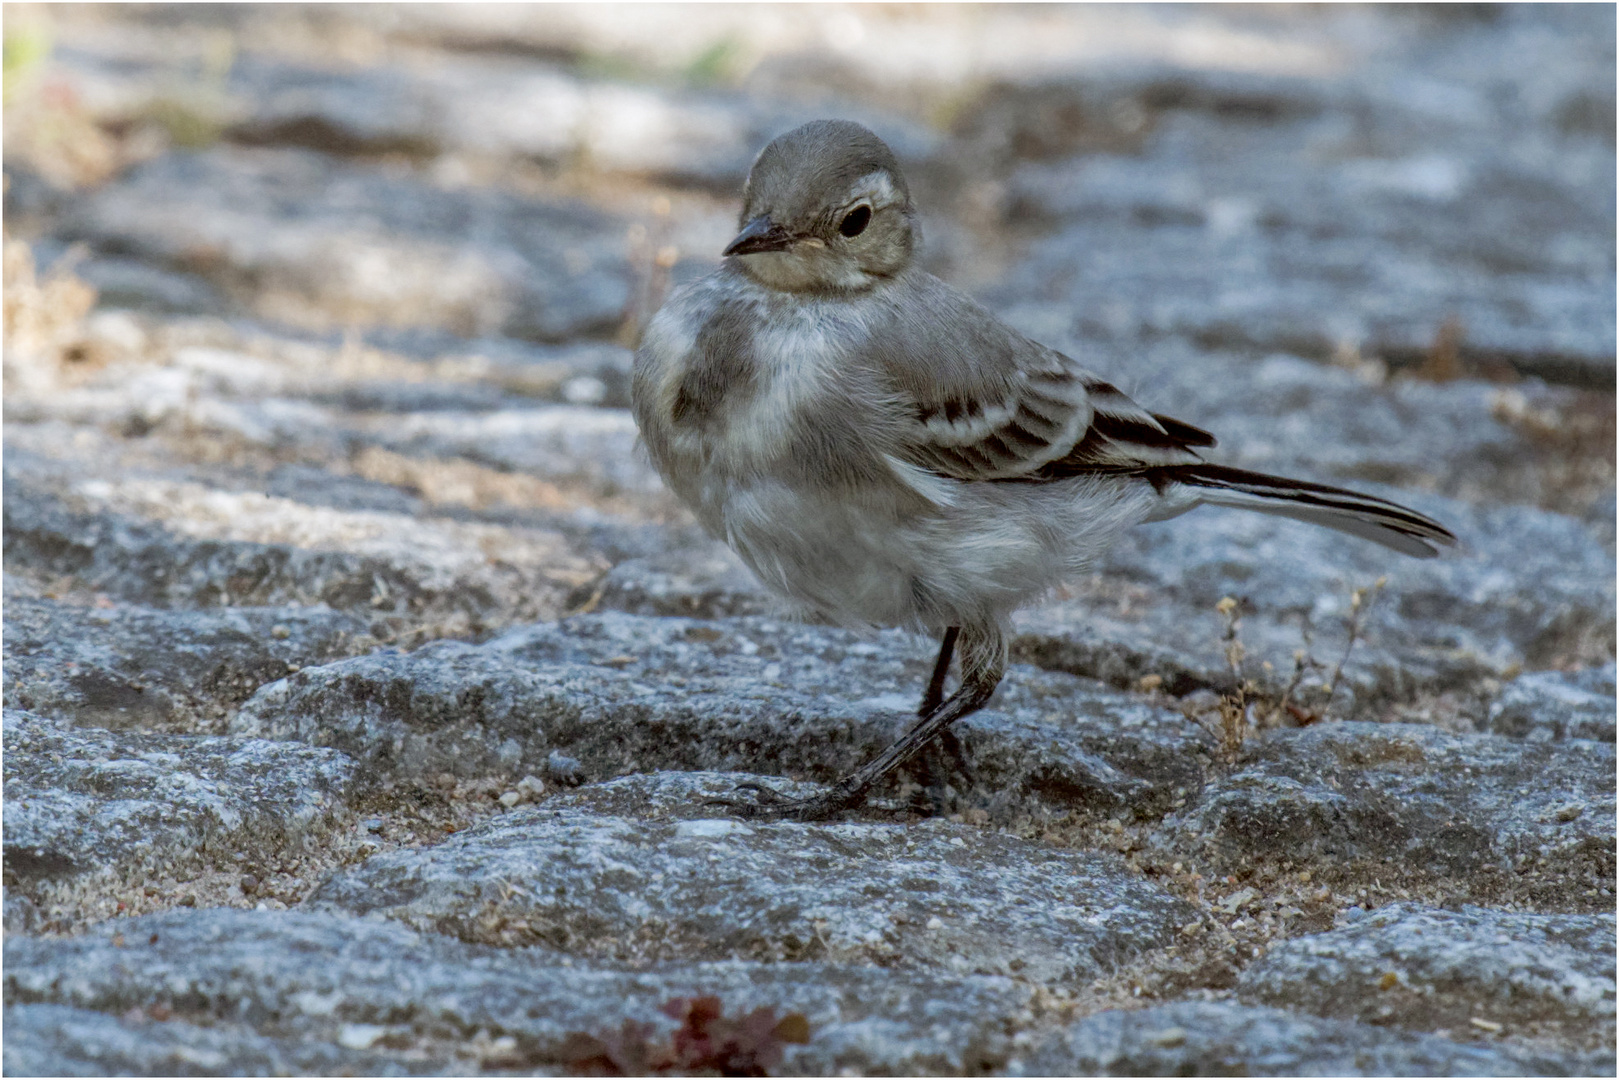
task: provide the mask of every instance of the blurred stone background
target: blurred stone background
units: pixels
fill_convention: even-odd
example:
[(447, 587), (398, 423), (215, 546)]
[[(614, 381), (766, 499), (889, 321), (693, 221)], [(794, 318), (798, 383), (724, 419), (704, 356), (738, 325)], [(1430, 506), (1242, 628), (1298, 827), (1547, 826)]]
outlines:
[[(669, 1000), (716, 993), (731, 1018), (761, 1007), (808, 1017), (806, 1045), (765, 1034), (683, 1067), (835, 1072), (1611, 1074), (1614, 1060), (1615, 16), (1612, 6), (1227, 6), (7, 5), (4, 10), (5, 1060), (6, 1073), (535, 1072), (641, 1062), (670, 1044)], [(1219, 461), (1371, 489), (1440, 517), (1463, 538), (1457, 554), (1422, 564), (1296, 523), (1211, 511), (1136, 531), (1094, 576), (1020, 618), (1016, 667), (990, 710), (962, 725), (967, 761), (925, 760), (844, 824), (749, 826), (711, 819), (700, 800), (753, 775), (825, 783), (888, 742), (920, 693), (930, 643), (781, 622), (748, 575), (667, 496), (636, 450), (626, 383), (636, 333), (667, 289), (717, 266), (750, 159), (773, 134), (820, 115), (860, 119), (896, 148), (922, 208), (926, 266), (1158, 409), (1215, 431)]]

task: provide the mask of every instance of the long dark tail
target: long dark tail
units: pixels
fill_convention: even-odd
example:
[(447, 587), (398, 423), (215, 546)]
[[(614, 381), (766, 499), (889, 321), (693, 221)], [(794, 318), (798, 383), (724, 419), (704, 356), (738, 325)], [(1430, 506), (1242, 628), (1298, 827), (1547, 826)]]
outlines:
[(1149, 475), (1161, 491), (1170, 483), (1193, 488), (1198, 502), (1247, 509), (1301, 520), (1367, 539), (1414, 557), (1427, 558), (1437, 555), (1435, 544), (1453, 546), (1457, 538), (1438, 522), (1396, 503), (1344, 489), (1211, 464), (1199, 464), (1156, 468)]

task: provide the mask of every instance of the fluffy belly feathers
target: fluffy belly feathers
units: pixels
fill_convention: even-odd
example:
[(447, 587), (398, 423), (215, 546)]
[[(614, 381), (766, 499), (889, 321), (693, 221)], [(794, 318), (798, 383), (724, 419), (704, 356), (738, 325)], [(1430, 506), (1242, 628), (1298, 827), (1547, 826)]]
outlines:
[[(1151, 496), (1127, 481), (1107, 481), (1101, 502), (1079, 500), (1073, 484), (1055, 485), (1035, 512), (1012, 502), (988, 483), (954, 483), (954, 505), (923, 505), (895, 490), (892, 503), (855, 505), (838, 496), (801, 491), (773, 481), (729, 485), (711, 493), (702, 516), (712, 532), (731, 546), (767, 586), (837, 622), (852, 625), (900, 626), (932, 631), (969, 622), (1003, 622), (1012, 610), (1046, 593), (1065, 578), (1088, 569), (1118, 530), (1145, 518)], [(1079, 505), (1088, 505), (1093, 512), (1082, 516)]]

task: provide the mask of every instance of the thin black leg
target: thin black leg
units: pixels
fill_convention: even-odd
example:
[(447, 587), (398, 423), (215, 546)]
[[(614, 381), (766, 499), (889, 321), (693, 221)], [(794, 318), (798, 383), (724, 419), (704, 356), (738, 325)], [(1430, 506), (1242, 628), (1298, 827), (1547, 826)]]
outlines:
[(960, 626), (950, 626), (944, 633), (935, 665), (927, 689), (917, 712), (918, 717), (925, 717), (938, 708), (944, 699), (944, 688), (953, 657), (957, 639), (960, 633)]
[(725, 806), (737, 816), (751, 819), (812, 821), (822, 819), (859, 805), (873, 785), (914, 756), (952, 723), (982, 708), (990, 700), (1005, 671), (1005, 641), (997, 634), (976, 633), (964, 658), (962, 686), (875, 758), (835, 784), (826, 794), (802, 800), (787, 800), (763, 785), (741, 784), (738, 789), (752, 792), (752, 801), (711, 800), (709, 804)]
[[(953, 728), (947, 727), (942, 730), (934, 743), (920, 754), (916, 766), (926, 778), (936, 812), (943, 813), (946, 803), (944, 796), (951, 770), (948, 763), (953, 763), (960, 774), (970, 782), (971, 772), (963, 747)], [(936, 661), (917, 716), (924, 717), (940, 706), (945, 697), (945, 687), (960, 630), (959, 626), (947, 627), (942, 639)]]
[(971, 786), (974, 780), (974, 773), (963, 743), (953, 727), (941, 731), (937, 740), (938, 744), (949, 758), (962, 778)]

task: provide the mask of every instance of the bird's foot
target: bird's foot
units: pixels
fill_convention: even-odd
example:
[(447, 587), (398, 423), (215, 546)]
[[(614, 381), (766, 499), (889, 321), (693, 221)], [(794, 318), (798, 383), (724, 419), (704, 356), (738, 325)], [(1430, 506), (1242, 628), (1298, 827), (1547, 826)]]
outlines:
[(707, 799), (704, 805), (724, 808), (731, 815), (745, 820), (810, 822), (828, 819), (843, 811), (859, 805), (863, 800), (863, 790), (846, 790), (842, 783), (824, 794), (803, 799), (789, 798), (759, 783), (747, 782), (736, 785), (735, 792), (748, 793), (747, 797)]
[(917, 788), (911, 800), (911, 808), (924, 816), (943, 817), (962, 810), (975, 791), (977, 784), (975, 772), (963, 743), (952, 728), (945, 728), (912, 757), (902, 770)]

